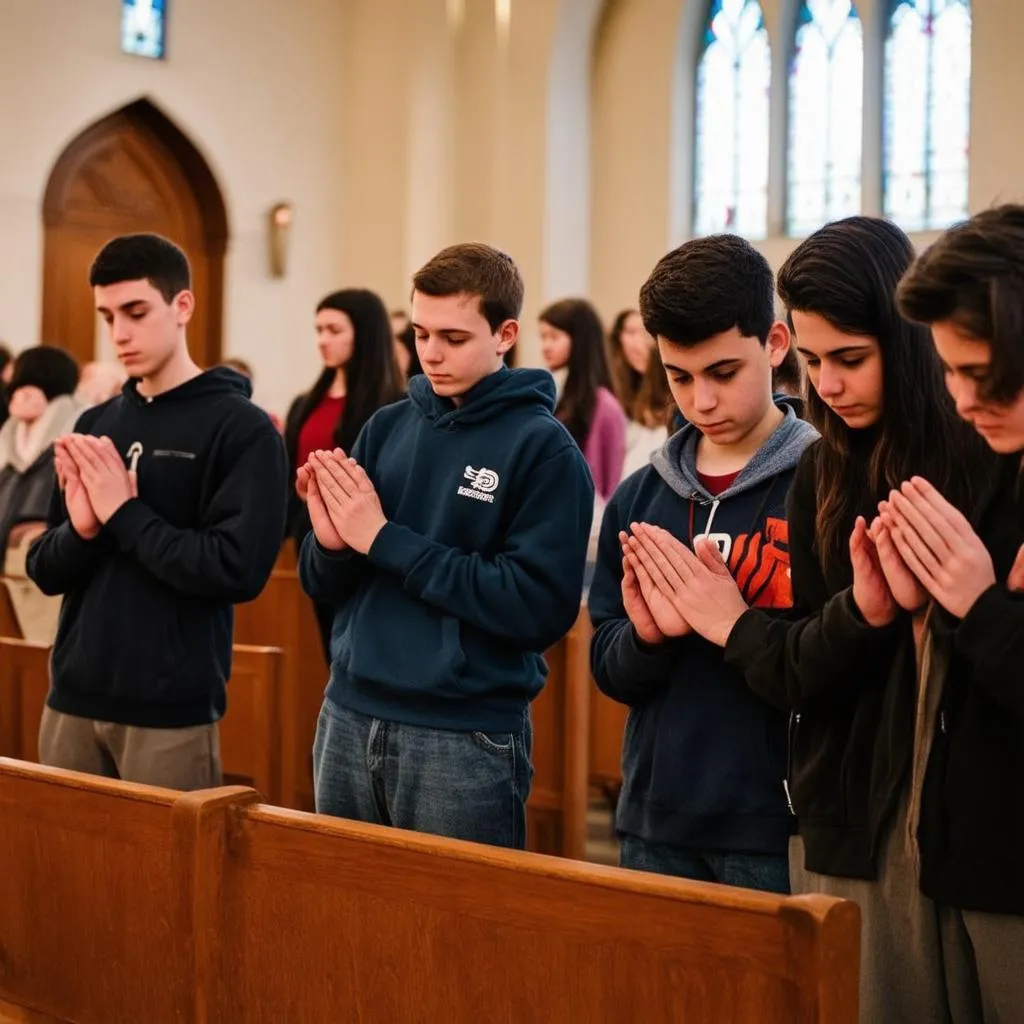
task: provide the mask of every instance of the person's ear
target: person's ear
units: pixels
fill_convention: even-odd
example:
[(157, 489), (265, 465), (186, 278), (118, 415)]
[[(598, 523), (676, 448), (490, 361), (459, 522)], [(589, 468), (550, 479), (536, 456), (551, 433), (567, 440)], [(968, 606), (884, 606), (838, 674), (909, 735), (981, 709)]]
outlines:
[(770, 366), (774, 369), (780, 366), (786, 357), (791, 344), (791, 332), (784, 321), (775, 321), (769, 331), (765, 346), (768, 353)]
[(517, 341), (519, 336), (520, 326), (518, 321), (509, 319), (502, 323), (499, 327), (496, 333), (497, 341), (497, 354), (504, 356), (513, 348)]
[(175, 320), (178, 326), (184, 326), (188, 324), (192, 317), (195, 309), (195, 299), (194, 295), (191, 291), (186, 289), (178, 293), (172, 301), (172, 305), (174, 312)]

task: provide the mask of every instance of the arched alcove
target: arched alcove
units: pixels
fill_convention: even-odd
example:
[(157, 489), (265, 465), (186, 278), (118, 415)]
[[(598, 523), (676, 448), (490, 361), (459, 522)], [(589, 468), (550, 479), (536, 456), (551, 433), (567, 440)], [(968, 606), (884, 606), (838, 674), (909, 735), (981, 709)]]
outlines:
[(156, 232), (185, 248), (191, 261), (198, 308), (190, 329), (190, 347), (195, 360), (206, 367), (220, 361), (222, 341), (224, 258), (228, 237), (227, 216), (223, 197), (208, 164), (191, 140), (152, 102), (142, 98), (98, 120), (75, 137), (60, 154), (49, 177), (44, 199), (43, 342), (66, 348), (82, 362), (95, 358), (96, 319), (87, 271), (97, 251), (113, 236), (137, 232)]

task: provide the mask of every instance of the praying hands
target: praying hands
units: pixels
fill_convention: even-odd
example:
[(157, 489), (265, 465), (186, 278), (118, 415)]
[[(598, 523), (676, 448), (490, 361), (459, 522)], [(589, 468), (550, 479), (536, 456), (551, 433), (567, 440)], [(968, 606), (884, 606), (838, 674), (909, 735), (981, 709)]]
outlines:
[(94, 539), (102, 527), (125, 502), (138, 495), (137, 476), (127, 469), (119, 452), (109, 437), (96, 437), (89, 435), (72, 434), (59, 438), (55, 443), (54, 460), (59, 485), (63, 493), (71, 526), (79, 536), (86, 540)]
[(365, 470), (339, 448), (332, 451), (314, 451), (306, 464), (298, 470), (296, 486), (300, 497), (307, 503), (314, 532), (322, 547), (331, 551), (341, 551), (349, 548), (361, 554), (367, 554), (377, 535), (387, 522), (377, 493)]
[[(997, 581), (990, 554), (966, 518), (929, 483), (917, 476), (892, 492), (888, 501), (880, 504), (880, 519), (903, 563), (929, 595), (953, 615), (963, 618), (983, 593)], [(1016, 563), (1007, 584), (1012, 588), (1020, 572)]]
[[(662, 527), (641, 523), (632, 525), (632, 535), (620, 534), (624, 557), (624, 567), (628, 567), (637, 580), (641, 594), (654, 623), (667, 636), (679, 636), (692, 630), (719, 646), (724, 647), (737, 620), (748, 610), (748, 606), (714, 542), (702, 537), (695, 540), (693, 552)], [(626, 600), (627, 581), (624, 575), (623, 592), (627, 613), (642, 639), (644, 638)]]

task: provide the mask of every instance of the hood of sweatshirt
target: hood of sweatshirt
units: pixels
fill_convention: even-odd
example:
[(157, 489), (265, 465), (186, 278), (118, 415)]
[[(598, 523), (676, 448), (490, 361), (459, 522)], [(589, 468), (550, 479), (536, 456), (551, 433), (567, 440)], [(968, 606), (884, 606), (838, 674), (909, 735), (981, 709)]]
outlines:
[[(776, 404), (784, 413), (784, 418), (777, 428), (738, 475), (731, 487), (717, 496), (717, 501), (724, 501), (753, 489), (765, 481), (795, 467), (803, 452), (818, 436), (816, 430), (808, 423), (798, 418), (792, 406), (787, 402), (778, 399)], [(696, 427), (688, 423), (669, 438), (651, 460), (656, 471), (669, 487), (681, 497), (708, 503), (714, 498), (702, 485), (697, 474), (696, 463), (698, 445), (702, 435)]]
[(206, 397), (235, 395), (241, 398), (250, 399), (253, 392), (251, 380), (229, 367), (216, 367), (202, 373), (178, 386), (155, 396), (145, 396), (138, 392), (139, 379), (135, 378), (128, 379), (122, 389), (122, 395), (130, 402), (136, 405), (166, 404)]
[(422, 417), (439, 429), (455, 430), (461, 427), (493, 420), (516, 408), (534, 406), (539, 410), (554, 412), (556, 397), (555, 381), (547, 371), (534, 369), (511, 369), (504, 367), (484, 378), (462, 396), (462, 402), (457, 406), (451, 399), (436, 395), (425, 375), (414, 376), (409, 384), (409, 398)]

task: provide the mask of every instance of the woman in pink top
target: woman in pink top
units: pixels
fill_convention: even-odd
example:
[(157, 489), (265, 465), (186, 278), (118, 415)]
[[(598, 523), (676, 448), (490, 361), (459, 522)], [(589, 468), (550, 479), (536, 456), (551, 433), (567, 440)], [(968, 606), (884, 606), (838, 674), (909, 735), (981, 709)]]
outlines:
[(542, 356), (559, 383), (559, 399), (555, 414), (577, 441), (590, 467), (598, 497), (604, 502), (609, 498), (621, 480), (626, 448), (627, 417), (612, 391), (604, 344), (604, 329), (595, 308), (584, 299), (564, 299), (549, 306), (539, 315)]

